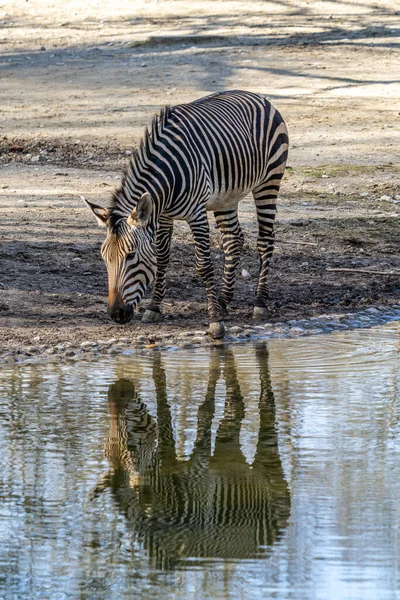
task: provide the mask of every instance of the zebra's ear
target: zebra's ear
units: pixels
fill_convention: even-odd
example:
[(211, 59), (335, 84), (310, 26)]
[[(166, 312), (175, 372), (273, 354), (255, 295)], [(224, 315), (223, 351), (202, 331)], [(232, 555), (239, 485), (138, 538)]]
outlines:
[(138, 202), (136, 207), (128, 218), (128, 222), (129, 226), (142, 227), (146, 226), (151, 216), (153, 209), (153, 202), (152, 198), (150, 194), (146, 192), (142, 196)]
[(91, 203), (85, 199), (84, 200), (84, 201), (90, 209), (94, 215), (98, 223), (101, 227), (106, 227), (108, 219), (109, 219), (109, 213), (108, 209), (99, 206)]

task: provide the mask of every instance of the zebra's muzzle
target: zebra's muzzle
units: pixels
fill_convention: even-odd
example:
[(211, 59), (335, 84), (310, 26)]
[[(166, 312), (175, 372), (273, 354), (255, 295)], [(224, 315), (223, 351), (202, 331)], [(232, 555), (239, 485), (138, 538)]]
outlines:
[(132, 319), (133, 315), (133, 309), (132, 305), (127, 305), (117, 302), (112, 305), (108, 310), (110, 316), (112, 320), (119, 324), (124, 324), (128, 322)]

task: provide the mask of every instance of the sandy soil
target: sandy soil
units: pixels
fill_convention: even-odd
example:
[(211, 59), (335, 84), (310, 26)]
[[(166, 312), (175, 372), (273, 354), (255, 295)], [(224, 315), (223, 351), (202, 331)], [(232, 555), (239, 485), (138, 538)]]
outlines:
[[(271, 270), (271, 321), (396, 302), (400, 295), (400, 207), (399, 16), (398, 3), (389, 1), (307, 2), (216, 1), (210, 2), (84, 2), (9, 1), (0, 7), (0, 170), (0, 347), (33, 342), (79, 341), (130, 334), (206, 326), (205, 294), (195, 271), (190, 234), (183, 223), (176, 227), (165, 309), (166, 319), (160, 326), (141, 325), (139, 320), (121, 328), (109, 322), (106, 312), (106, 276), (98, 251), (103, 235), (83, 205), (81, 196), (105, 204), (133, 147), (138, 143), (144, 126), (164, 103), (177, 104), (223, 89), (240, 88), (266, 93), (286, 118), (291, 136), (290, 166), (283, 184), (277, 228), (277, 248)], [(250, 280), (239, 279), (231, 322), (248, 323), (258, 267), (255, 245), (256, 234), (253, 204), (249, 197), (242, 205), (241, 218), (247, 236), (241, 268), (249, 270)], [(223, 260), (217, 232), (213, 231), (213, 251), (218, 271)], [(370, 269), (391, 275), (332, 272), (329, 268)]]

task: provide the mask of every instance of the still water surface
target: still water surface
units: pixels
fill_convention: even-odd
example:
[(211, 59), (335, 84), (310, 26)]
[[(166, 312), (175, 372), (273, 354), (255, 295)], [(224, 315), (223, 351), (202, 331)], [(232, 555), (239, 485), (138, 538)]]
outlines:
[(256, 600), (261, 599), (394, 599), (400, 597), (399, 564), (400, 486), (400, 328), (393, 324), (380, 329), (294, 340), (271, 340), (264, 346), (247, 345), (128, 356), (72, 365), (27, 366), (0, 372), (0, 599), (130, 599), (151, 598)]

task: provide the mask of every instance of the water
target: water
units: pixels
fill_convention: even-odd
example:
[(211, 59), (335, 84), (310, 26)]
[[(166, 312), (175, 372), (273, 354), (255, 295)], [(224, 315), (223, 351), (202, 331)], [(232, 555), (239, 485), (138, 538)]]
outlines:
[(272, 340), (265, 346), (248, 345), (139, 355), (71, 365), (27, 366), (0, 372), (0, 599), (193, 599), (399, 599), (400, 443), (400, 328), (394, 324), (380, 329), (294, 340)]

